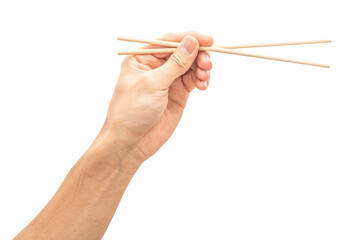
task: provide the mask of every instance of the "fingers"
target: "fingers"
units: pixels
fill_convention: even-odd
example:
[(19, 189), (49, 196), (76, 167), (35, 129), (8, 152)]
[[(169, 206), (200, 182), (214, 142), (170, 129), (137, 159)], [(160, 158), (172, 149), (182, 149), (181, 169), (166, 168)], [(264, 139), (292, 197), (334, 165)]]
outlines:
[(191, 69), (187, 74), (183, 75), (183, 80), (185, 87), (189, 93), (191, 91), (196, 87), (200, 90), (205, 90), (208, 88), (210, 81), (210, 71), (199, 68), (196, 64), (193, 64)]
[[(158, 79), (160, 75), (163, 78), (159, 80), (167, 86), (168, 86), (178, 77), (182, 75), (187, 72), (191, 66), (192, 70), (189, 75), (186, 74), (183, 80), (188, 91), (192, 91), (195, 86), (200, 90), (206, 90), (209, 84), (210, 78), (210, 72), (209, 72), (212, 68), (212, 63), (209, 56), (209, 52), (199, 52), (197, 57), (192, 55), (194, 52), (187, 57), (180, 51), (181, 47), (178, 47), (177, 51), (171, 55), (172, 54), (167, 53), (161, 54), (153, 54), (155, 57), (163, 59), (168, 59), (163, 65), (156, 69), (152, 71)], [(186, 37), (191, 37), (198, 41), (197, 49), (200, 45), (205, 46), (209, 46), (213, 45), (213, 38), (209, 36), (204, 35), (194, 31), (189, 32), (175, 33), (168, 33), (164, 35), (159, 38), (161, 40), (177, 42), (181, 42)], [(149, 45), (146, 47), (152, 48), (155, 46), (153, 45)]]
[(205, 90), (208, 88), (210, 80), (210, 71), (212, 68), (212, 63), (210, 59), (210, 56), (208, 52), (200, 52), (196, 60), (196, 66), (197, 66), (194, 70), (196, 75), (196, 79), (195, 86), (200, 90)]
[(212, 64), (209, 53), (207, 52), (199, 52), (198, 56), (197, 57), (196, 62), (197, 66), (204, 70), (211, 70), (212, 68)]
[[(195, 31), (187, 31), (189, 32), (169, 33), (165, 34), (159, 38), (158, 39), (160, 40), (176, 42), (181, 42), (183, 38), (187, 36), (188, 35), (192, 36), (198, 40), (200, 46), (212, 46), (214, 41), (212, 37), (199, 33)], [(153, 55), (159, 58), (165, 58), (171, 54), (168, 53), (165, 53), (161, 54), (155, 54)], [(150, 48), (154, 48), (154, 45), (151, 45)]]
[(163, 87), (167, 87), (178, 77), (182, 75), (187, 72), (194, 62), (196, 58), (198, 53), (199, 45), (197, 39), (191, 36), (187, 36), (182, 40), (181, 44), (173, 54), (169, 58), (163, 65), (151, 71), (152, 78), (156, 80), (158, 85)]
[(189, 32), (170, 33), (165, 34), (158, 39), (161, 40), (177, 42), (180, 42), (185, 36), (190, 35), (194, 37), (198, 40), (200, 46), (212, 46), (213, 44), (213, 38), (209, 36), (199, 33), (195, 31), (187, 31)]
[[(197, 57), (196, 60), (191, 67), (192, 71), (189, 73), (192, 73), (193, 79), (192, 77), (193, 81), (192, 83), (194, 86), (192, 89), (195, 87), (200, 90), (205, 90), (208, 88), (210, 81), (210, 71), (212, 68), (212, 63), (208, 52), (199, 52)], [(183, 81), (185, 82), (185, 78)]]
[(197, 68), (195, 71), (196, 80), (195, 85), (199, 90), (206, 90), (208, 88), (210, 80), (210, 71), (208, 70), (204, 70), (200, 68)]
[(196, 74), (197, 79), (201, 81), (208, 81), (210, 78), (210, 72), (208, 70), (204, 70), (200, 68), (197, 68), (195, 72)]

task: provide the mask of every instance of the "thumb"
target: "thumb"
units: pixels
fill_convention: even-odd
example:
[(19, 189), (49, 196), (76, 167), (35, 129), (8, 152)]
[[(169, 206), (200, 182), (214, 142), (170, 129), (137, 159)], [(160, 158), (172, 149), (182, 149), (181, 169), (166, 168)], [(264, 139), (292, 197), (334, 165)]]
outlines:
[(156, 69), (152, 70), (153, 75), (161, 84), (165, 84), (168, 86), (178, 77), (182, 75), (187, 72), (192, 65), (196, 58), (198, 53), (199, 45), (198, 41), (192, 36), (186, 36), (182, 41), (180, 45), (177, 49), (163, 65)]

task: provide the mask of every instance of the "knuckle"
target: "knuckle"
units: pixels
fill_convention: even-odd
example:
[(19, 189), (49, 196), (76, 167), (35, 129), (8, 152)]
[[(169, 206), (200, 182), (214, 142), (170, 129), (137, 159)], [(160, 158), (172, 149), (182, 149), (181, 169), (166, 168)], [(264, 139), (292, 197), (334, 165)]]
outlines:
[(186, 69), (187, 67), (187, 63), (176, 51), (175, 53), (171, 55), (170, 59), (175, 65), (181, 69)]

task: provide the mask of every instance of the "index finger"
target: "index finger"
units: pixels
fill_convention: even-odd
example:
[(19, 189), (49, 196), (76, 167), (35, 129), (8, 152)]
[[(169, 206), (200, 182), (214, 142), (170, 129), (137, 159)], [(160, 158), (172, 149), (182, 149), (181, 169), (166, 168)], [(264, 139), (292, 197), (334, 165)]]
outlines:
[(205, 35), (195, 31), (186, 31), (188, 32), (183, 32), (169, 33), (165, 34), (159, 38), (159, 40), (163, 40), (175, 42), (181, 42), (183, 38), (187, 36), (188, 35), (190, 35), (194, 37), (198, 40), (200, 46), (212, 46), (214, 41), (212, 37)]
[[(212, 37), (205, 35), (195, 31), (189, 31), (185, 32), (182, 32), (168, 33), (161, 36), (158, 40), (162, 40), (176, 42), (181, 42), (185, 36), (190, 35), (194, 37), (198, 40), (200, 46), (212, 46), (214, 41)], [(170, 53), (160, 53), (158, 54), (153, 54), (155, 57), (160, 58), (166, 58), (172, 54)], [(154, 45), (148, 45), (147, 48), (153, 48), (156, 46)]]

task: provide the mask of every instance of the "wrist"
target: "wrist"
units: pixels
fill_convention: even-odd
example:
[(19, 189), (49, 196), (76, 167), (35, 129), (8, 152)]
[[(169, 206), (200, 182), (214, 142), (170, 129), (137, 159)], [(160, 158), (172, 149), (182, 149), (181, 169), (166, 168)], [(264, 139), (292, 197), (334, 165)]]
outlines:
[(137, 146), (137, 140), (133, 137), (129, 137), (125, 134), (120, 135), (120, 133), (113, 130), (107, 130), (103, 128), (87, 152), (92, 152), (96, 154), (92, 154), (100, 157), (103, 162), (109, 164), (113, 167), (118, 168), (125, 168), (130, 170), (139, 168), (146, 158), (142, 152)]

